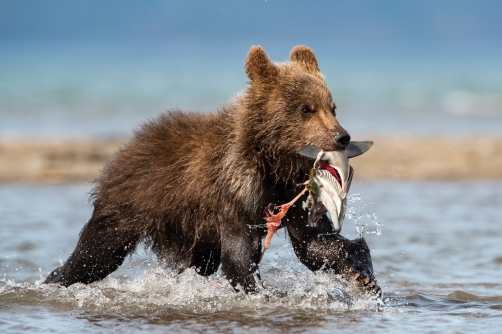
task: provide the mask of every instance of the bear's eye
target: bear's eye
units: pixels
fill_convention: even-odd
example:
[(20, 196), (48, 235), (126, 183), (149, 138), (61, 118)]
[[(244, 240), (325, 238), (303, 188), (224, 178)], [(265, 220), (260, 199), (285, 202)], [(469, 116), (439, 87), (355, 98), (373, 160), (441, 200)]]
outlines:
[(303, 106), (300, 111), (301, 113), (305, 115), (308, 114), (312, 113), (312, 110), (307, 106)]
[(333, 107), (332, 110), (333, 117), (334, 115), (336, 118), (336, 107)]

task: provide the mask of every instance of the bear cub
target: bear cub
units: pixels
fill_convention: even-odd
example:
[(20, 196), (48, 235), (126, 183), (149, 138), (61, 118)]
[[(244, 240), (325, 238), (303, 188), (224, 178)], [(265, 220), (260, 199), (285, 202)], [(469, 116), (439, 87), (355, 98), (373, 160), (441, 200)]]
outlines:
[[(297, 184), (307, 181), (312, 161), (295, 153), (303, 147), (310, 144), (327, 151), (346, 149), (351, 137), (336, 119), (335, 106), (313, 52), (305, 46), (297, 46), (291, 52), (289, 62), (272, 63), (261, 46), (252, 46), (245, 62), (245, 69), (250, 81), (246, 90), (214, 113), (196, 113), (171, 110), (144, 124), (105, 167), (91, 194), (94, 209), (91, 217), (82, 230), (75, 249), (63, 266), (55, 269), (44, 283), (57, 283), (67, 286), (79, 282), (88, 284), (104, 278), (119, 267), (140, 242), (145, 242), (163, 263), (179, 272), (194, 266), (199, 274), (208, 276), (220, 268), (236, 289), (243, 288), (247, 293), (259, 291), (256, 279), (263, 239), (267, 231), (261, 214), (268, 203), (284, 204), (298, 193)], [(311, 270), (329, 270), (360, 282), (361, 287), (381, 292), (374, 277), (369, 248), (364, 239), (349, 240), (333, 232), (331, 224), (324, 216), (315, 228), (307, 225), (307, 215), (299, 204), (291, 208), (283, 221), (298, 259)]]

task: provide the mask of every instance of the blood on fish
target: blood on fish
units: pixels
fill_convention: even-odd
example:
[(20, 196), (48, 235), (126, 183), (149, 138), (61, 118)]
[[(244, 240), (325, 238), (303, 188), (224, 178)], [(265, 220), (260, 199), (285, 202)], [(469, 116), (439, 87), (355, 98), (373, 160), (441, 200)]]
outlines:
[(333, 175), (340, 185), (342, 188), (342, 181), (340, 176), (338, 172), (334, 167), (327, 163), (322, 161), (320, 162), (319, 163), (319, 169), (327, 170), (331, 174)]

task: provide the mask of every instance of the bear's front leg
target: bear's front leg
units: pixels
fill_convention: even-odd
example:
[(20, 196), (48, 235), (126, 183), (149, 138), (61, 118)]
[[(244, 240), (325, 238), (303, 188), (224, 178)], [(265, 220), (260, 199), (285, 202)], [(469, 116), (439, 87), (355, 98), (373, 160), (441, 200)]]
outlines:
[(221, 256), (222, 270), (232, 285), (237, 291), (237, 285), (239, 285), (244, 289), (246, 293), (254, 293), (258, 292), (256, 281), (254, 275), (258, 269), (258, 265), (261, 253), (261, 236), (256, 229), (250, 229), (246, 224), (227, 224), (221, 232)]
[(313, 271), (324, 270), (332, 270), (337, 274), (343, 275), (350, 280), (352, 279), (358, 281), (366, 289), (372, 291), (377, 295), (381, 295), (381, 290), (376, 281), (374, 275), (372, 261), (369, 248), (364, 238), (352, 240), (347, 239), (336, 233), (320, 234), (314, 229), (308, 233), (303, 233), (300, 240), (296, 231), (289, 227), (289, 232), (294, 250), (297, 256), (303, 264)]

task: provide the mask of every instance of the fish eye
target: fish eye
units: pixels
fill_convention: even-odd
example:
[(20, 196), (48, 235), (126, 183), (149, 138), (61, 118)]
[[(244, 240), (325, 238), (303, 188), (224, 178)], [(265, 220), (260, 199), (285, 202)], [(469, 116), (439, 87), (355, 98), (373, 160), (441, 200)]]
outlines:
[(312, 112), (312, 110), (307, 106), (302, 106), (301, 110), (300, 111), (301, 113), (305, 115), (313, 113)]

